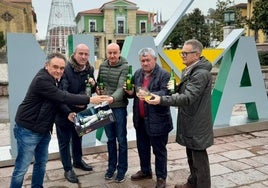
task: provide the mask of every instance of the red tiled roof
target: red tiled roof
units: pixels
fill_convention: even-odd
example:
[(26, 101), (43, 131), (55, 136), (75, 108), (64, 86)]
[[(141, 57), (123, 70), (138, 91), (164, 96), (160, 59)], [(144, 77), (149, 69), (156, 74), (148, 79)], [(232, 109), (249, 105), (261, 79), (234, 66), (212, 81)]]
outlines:
[[(110, 1), (108, 2), (103, 4), (100, 9), (102, 9), (105, 5), (113, 2), (113, 1), (117, 1), (115, 0)], [(136, 6), (136, 4), (132, 2), (125, 0), (124, 1), (134, 5)]]
[(79, 14), (102, 14), (102, 13), (99, 8), (95, 9), (92, 9), (79, 12)]
[(247, 6), (247, 3), (242, 3), (235, 5), (236, 7), (241, 8), (245, 8), (246, 10)]
[(151, 12), (139, 10), (137, 10), (136, 14), (139, 15), (148, 15), (149, 13), (153, 13)]
[[(102, 11), (101, 11), (104, 6), (105, 5), (114, 1), (116, 0), (111, 0), (113, 1), (110, 1), (106, 3), (105, 3), (100, 7), (102, 8), (99, 8), (87, 10), (82, 11), (77, 14), (102, 14)], [(145, 11), (139, 10), (138, 9), (136, 14), (139, 15), (148, 15), (149, 13), (152, 14), (152, 12)], [(136, 5), (135, 3), (125, 0), (125, 2), (132, 3), (130, 4)]]
[(30, 3), (33, 1), (31, 0), (5, 0), (12, 3)]
[[(78, 14), (102, 14), (101, 10), (97, 8), (98, 9), (92, 9), (79, 12)], [(148, 15), (149, 13), (152, 14), (152, 12), (145, 11), (139, 10), (137, 10), (137, 15)]]

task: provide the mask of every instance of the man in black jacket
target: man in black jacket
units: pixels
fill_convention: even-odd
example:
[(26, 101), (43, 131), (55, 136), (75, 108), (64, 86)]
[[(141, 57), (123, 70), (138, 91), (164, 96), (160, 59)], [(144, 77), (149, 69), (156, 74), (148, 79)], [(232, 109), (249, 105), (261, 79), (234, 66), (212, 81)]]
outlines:
[[(24, 177), (33, 158), (35, 159), (33, 167), (32, 182), (32, 187), (43, 187), (43, 182), (46, 164), (48, 159), (48, 148), (56, 112), (57, 106), (61, 103), (83, 105), (90, 103), (99, 104), (105, 96), (99, 96), (89, 97), (85, 95), (79, 95), (71, 94), (58, 88), (58, 83), (64, 71), (66, 60), (62, 54), (56, 53), (52, 53), (54, 54), (48, 55), (45, 67), (40, 70), (33, 79), (29, 87), (26, 95), (22, 103), (19, 105), (15, 119), (16, 124), (14, 128), (14, 134), (17, 141), (18, 154), (15, 163), (15, 167), (12, 176), (10, 188), (21, 188), (23, 183)], [(70, 121), (73, 121), (73, 117), (74, 113), (70, 113), (68, 117)]]
[[(79, 112), (86, 109), (87, 105), (71, 105), (62, 104), (61, 109), (57, 114), (55, 124), (56, 122), (56, 128), (58, 141), (61, 160), (63, 167), (65, 172), (64, 175), (67, 180), (72, 183), (78, 183), (78, 178), (73, 170), (73, 166), (81, 169), (87, 171), (92, 171), (92, 167), (83, 161), (82, 156), (82, 137), (79, 137), (72, 122), (68, 120), (67, 115), (71, 112)], [(87, 45), (83, 44), (79, 44), (76, 48), (68, 63), (65, 68), (65, 69), (60, 86), (60, 88), (71, 93), (76, 94), (86, 94), (86, 85), (90, 83), (91, 92), (95, 92), (96, 84), (94, 77), (94, 67), (90, 65), (88, 60), (89, 56), (89, 49)], [(71, 152), (72, 151), (73, 165), (72, 167)], [(70, 152), (70, 142), (72, 148)]]

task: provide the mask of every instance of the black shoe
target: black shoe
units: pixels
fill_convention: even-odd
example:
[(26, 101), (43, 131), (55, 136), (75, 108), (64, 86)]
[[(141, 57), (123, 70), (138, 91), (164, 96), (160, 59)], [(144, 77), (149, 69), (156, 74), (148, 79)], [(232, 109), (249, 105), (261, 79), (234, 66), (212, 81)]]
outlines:
[(77, 168), (87, 171), (92, 171), (93, 169), (90, 165), (86, 164), (82, 159), (79, 163), (73, 163), (73, 165), (76, 169)]
[(78, 178), (76, 176), (75, 172), (72, 170), (68, 170), (70, 171), (66, 171), (64, 172), (64, 176), (69, 182), (74, 183), (78, 183)]
[(116, 184), (117, 183), (121, 183), (125, 181), (126, 179), (125, 180), (125, 175), (121, 176), (117, 175), (115, 179)]
[(112, 180), (114, 175), (114, 173), (106, 172), (105, 177), (106, 180)]
[(147, 179), (152, 179), (152, 174), (151, 173), (149, 174), (145, 174), (141, 171), (136, 172), (138, 173), (132, 175), (131, 178), (132, 181), (135, 181)]
[(166, 186), (166, 180), (161, 178), (157, 178), (156, 188), (165, 188)]

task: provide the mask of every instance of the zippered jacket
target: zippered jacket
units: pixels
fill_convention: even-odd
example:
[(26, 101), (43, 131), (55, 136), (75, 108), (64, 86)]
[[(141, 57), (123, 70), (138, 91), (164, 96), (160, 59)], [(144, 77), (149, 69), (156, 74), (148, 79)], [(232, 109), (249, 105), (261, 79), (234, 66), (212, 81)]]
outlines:
[(54, 123), (57, 106), (61, 103), (71, 104), (84, 105), (89, 103), (89, 97), (85, 95), (76, 95), (63, 91), (58, 88), (58, 84), (54, 78), (49, 74), (45, 68), (42, 68), (36, 75), (33, 79), (29, 87), (25, 97), (21, 104), (19, 106), (15, 118), (15, 122), (19, 125), (23, 127), (31, 130), (38, 133), (46, 133), (52, 131), (53, 123)]
[(161, 97), (160, 104), (165, 105), (174, 106), (178, 107), (177, 128), (176, 141), (180, 144), (194, 150), (203, 150), (207, 148), (213, 144), (213, 127), (212, 123), (211, 102), (211, 88), (212, 80), (210, 70), (211, 72), (212, 67), (211, 63), (203, 57), (201, 57), (199, 62), (192, 67), (185, 76), (186, 71), (182, 72), (183, 76), (176, 95), (168, 96)]

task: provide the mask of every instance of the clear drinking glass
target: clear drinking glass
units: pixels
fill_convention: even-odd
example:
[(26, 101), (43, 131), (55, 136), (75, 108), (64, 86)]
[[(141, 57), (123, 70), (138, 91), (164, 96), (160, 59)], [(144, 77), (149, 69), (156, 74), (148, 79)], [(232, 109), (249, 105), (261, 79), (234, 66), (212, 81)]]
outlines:
[(152, 97), (147, 87), (137, 86), (135, 86), (135, 89), (137, 97), (141, 98), (139, 99), (150, 100), (151, 96)]

